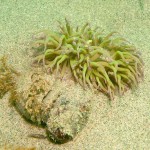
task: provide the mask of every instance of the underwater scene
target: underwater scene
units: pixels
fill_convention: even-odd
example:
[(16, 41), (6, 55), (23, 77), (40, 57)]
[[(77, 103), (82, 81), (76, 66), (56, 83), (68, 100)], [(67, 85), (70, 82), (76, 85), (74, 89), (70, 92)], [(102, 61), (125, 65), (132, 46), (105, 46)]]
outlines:
[(115, 150), (150, 149), (150, 62), (150, 1), (146, 0), (126, 0), (122, 1), (118, 0), (72, 0), (31, 0), (0, 0), (0, 150)]

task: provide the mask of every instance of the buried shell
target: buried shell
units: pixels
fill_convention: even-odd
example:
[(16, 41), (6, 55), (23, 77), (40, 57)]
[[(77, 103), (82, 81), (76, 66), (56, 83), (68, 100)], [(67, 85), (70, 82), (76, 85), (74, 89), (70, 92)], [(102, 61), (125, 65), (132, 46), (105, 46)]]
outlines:
[(67, 67), (69, 68), (75, 80), (85, 87), (87, 85), (91, 87), (94, 87), (99, 90), (106, 94), (112, 99), (113, 99), (115, 93), (119, 93), (121, 95), (129, 88), (137, 87), (138, 82), (143, 76), (143, 63), (134, 46), (129, 43), (128, 41), (123, 38), (113, 35), (117, 32), (113, 32), (104, 37), (101, 32), (98, 31), (98, 28), (92, 29), (87, 22), (82, 28), (73, 29), (70, 24), (66, 19), (66, 23), (64, 27), (60, 22), (59, 24), (60, 32), (45, 31), (43, 32), (45, 35), (38, 39), (36, 39), (32, 46), (36, 50), (36, 54), (35, 61), (39, 62), (43, 62), (44, 66), (50, 69), (52, 73), (55, 69), (58, 74), (60, 70), (63, 77)]

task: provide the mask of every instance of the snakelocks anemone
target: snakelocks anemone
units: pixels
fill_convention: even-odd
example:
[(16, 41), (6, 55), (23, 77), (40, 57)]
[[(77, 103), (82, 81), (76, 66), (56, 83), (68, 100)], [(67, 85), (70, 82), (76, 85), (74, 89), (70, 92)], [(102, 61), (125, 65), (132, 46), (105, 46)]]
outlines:
[(36, 51), (35, 61), (39, 63), (43, 63), (44, 67), (51, 70), (52, 74), (54, 72), (59, 73), (63, 76), (67, 69), (71, 70), (72, 75), (76, 81), (80, 83), (84, 87), (88, 87), (95, 88), (101, 91), (107, 95), (112, 99), (114, 98), (114, 94), (119, 93), (121, 96), (127, 89), (137, 87), (139, 82), (143, 77), (143, 63), (135, 47), (126, 40), (118, 35), (115, 31), (105, 36), (98, 30), (99, 28), (92, 29), (88, 22), (82, 27), (73, 28), (65, 18), (65, 25), (62, 25), (59, 21), (59, 29), (61, 30), (56, 32), (51, 30), (43, 31), (43, 35), (35, 39), (32, 46)]

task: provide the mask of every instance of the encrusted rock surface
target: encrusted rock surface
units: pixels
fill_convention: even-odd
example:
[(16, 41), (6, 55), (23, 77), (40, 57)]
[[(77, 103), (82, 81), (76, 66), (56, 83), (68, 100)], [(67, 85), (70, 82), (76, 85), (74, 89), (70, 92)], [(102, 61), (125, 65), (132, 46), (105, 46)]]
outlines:
[(52, 141), (56, 143), (64, 143), (68, 141), (73, 139), (76, 135), (76, 134), (80, 132), (87, 123), (90, 112), (91, 106), (91, 101), (90, 103), (92, 92), (90, 91), (85, 91), (80, 85), (76, 85), (73, 80), (56, 79), (52, 76), (45, 73), (35, 72), (30, 75), (28, 74), (24, 76), (24, 84), (19, 88), (20, 98), (16, 102), (16, 107), (21, 114), (28, 120), (33, 122), (38, 125), (43, 125), (44, 123), (47, 133), (47, 137)]

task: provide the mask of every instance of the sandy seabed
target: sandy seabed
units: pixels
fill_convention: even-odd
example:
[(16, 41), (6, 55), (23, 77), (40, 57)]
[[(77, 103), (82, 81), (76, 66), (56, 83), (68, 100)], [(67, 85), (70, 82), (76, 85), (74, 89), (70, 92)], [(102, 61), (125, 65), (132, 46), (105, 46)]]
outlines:
[(146, 0), (128, 0), (124, 1), (114, 0), (92, 0), (94, 1), (86, 0), (76, 0), (72, 1), (68, 0), (31, 0), (0, 0), (0, 56), (7, 55), (9, 56), (9, 61), (17, 70), (23, 74), (31, 70), (30, 65), (31, 59), (30, 54), (29, 43), (32, 39), (32, 35), (38, 31), (49, 28), (54, 30), (57, 29), (57, 20), (63, 21), (66, 16), (74, 26), (79, 25), (83, 25), (86, 21), (90, 22), (92, 26), (100, 26), (107, 33), (113, 31), (117, 31), (137, 47), (145, 64), (144, 67), (144, 81), (140, 83), (138, 88), (134, 91), (128, 91), (121, 97), (116, 97), (109, 105), (107, 97), (102, 94), (94, 95), (93, 98), (93, 108), (87, 125), (77, 137), (72, 141), (62, 145), (55, 145), (45, 139), (39, 139), (29, 138), (28, 134), (32, 133), (45, 134), (45, 130), (37, 127), (26, 122), (18, 113), (14, 108), (9, 106), (8, 99), (8, 95), (5, 95), (0, 101), (0, 149), (4, 149), (4, 145), (16, 147), (20, 146), (25, 147), (35, 147), (39, 150), (86, 150), (119, 150), (117, 149), (126, 150), (146, 150), (150, 149), (150, 70), (150, 1)]

